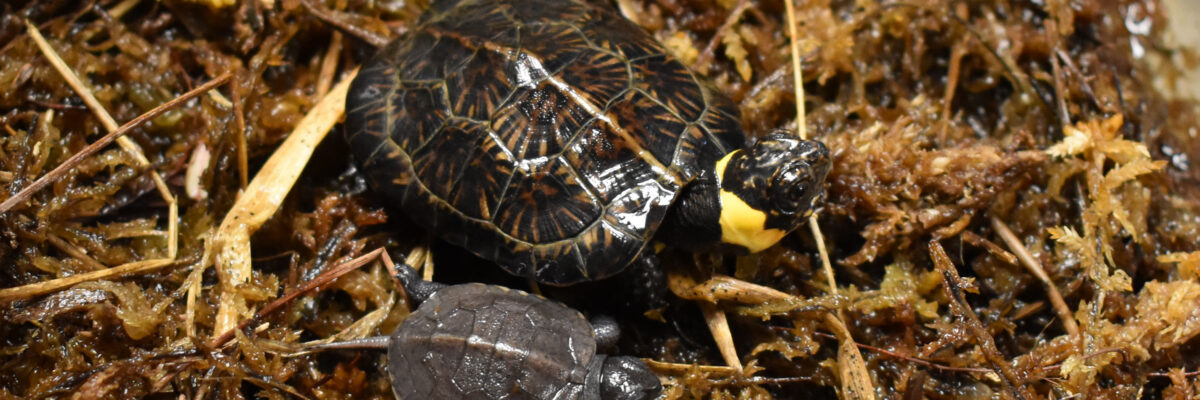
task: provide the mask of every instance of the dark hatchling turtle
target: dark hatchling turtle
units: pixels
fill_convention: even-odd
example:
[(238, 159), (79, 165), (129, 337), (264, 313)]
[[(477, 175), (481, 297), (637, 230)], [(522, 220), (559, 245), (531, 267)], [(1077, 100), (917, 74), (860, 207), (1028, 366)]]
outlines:
[(380, 347), (387, 349), (387, 365), (394, 393), (401, 399), (584, 399), (645, 399), (657, 397), (662, 388), (656, 377), (641, 360), (634, 357), (597, 354), (598, 344), (610, 345), (616, 341), (619, 330), (611, 319), (603, 319), (595, 327), (578, 312), (560, 303), (532, 294), (499, 286), (474, 283), (449, 286), (420, 280), (411, 268), (402, 265), (398, 275), (403, 282), (410, 299), (421, 304), (392, 335), (318, 346), (314, 349)]
[(413, 29), (380, 50), (358, 73), (347, 101), (346, 140), (373, 187), (418, 223), (433, 230), (445, 240), (498, 263), (510, 273), (549, 284), (565, 285), (612, 276), (639, 258), (652, 239), (688, 249), (712, 248), (715, 244), (754, 252), (771, 246), (802, 222), (822, 196), (822, 185), (830, 163), (825, 145), (774, 133), (748, 145), (733, 103), (701, 82), (642, 29), (608, 9), (579, 0), (436, 0)]

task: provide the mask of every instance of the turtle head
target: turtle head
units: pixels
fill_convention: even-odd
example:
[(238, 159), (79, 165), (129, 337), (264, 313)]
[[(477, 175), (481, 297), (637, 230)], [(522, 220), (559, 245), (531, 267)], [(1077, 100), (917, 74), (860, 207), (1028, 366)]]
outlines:
[(602, 363), (601, 371), (600, 398), (607, 399), (628, 400), (655, 399), (661, 391), (662, 387), (655, 374), (650, 371), (644, 362), (637, 358), (629, 356), (611, 356), (604, 359)]
[(798, 226), (808, 217), (824, 198), (823, 184), (831, 165), (829, 151), (822, 142), (796, 139), (780, 129), (757, 141), (748, 148), (731, 152), (717, 162), (715, 170), (719, 183), (721, 241), (755, 253), (773, 245)]

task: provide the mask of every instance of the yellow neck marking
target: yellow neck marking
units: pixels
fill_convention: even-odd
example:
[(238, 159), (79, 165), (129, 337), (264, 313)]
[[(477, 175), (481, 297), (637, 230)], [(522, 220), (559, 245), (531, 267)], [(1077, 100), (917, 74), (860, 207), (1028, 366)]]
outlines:
[[(722, 188), (719, 194), (721, 209), (719, 220), (722, 233), (721, 238), (722, 242), (741, 246), (752, 252), (758, 252), (775, 244), (787, 234), (785, 230), (764, 228), (767, 216), (765, 212), (754, 209), (733, 193)], [(727, 164), (733, 155), (742, 150), (736, 150), (726, 155), (715, 164), (715, 171), (718, 185), (720, 185)]]

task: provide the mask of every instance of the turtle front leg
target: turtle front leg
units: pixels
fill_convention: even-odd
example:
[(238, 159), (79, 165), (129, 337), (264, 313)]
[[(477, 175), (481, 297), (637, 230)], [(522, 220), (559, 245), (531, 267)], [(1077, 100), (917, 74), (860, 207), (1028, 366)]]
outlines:
[(449, 285), (424, 280), (416, 270), (405, 262), (400, 262), (395, 264), (395, 271), (394, 278), (401, 283), (409, 300), (415, 305), (419, 305), (429, 298), (434, 293), (444, 288)]
[(613, 278), (621, 288), (628, 290), (628, 295), (618, 300), (619, 307), (626, 312), (641, 314), (651, 310), (662, 309), (669, 305), (668, 300), (670, 293), (665, 272), (661, 266), (656, 250), (652, 248), (645, 251), (624, 271)]

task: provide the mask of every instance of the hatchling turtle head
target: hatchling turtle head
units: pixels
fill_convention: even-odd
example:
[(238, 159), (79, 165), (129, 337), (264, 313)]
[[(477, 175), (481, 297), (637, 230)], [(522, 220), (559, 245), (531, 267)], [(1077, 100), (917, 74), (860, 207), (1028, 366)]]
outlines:
[(756, 252), (772, 245), (803, 222), (824, 198), (823, 183), (831, 167), (829, 151), (823, 143), (795, 138), (784, 131), (774, 131), (747, 148), (729, 153), (717, 163), (715, 172), (720, 183), (720, 223), (723, 242)]
[(627, 356), (608, 356), (598, 355), (604, 358), (599, 363), (599, 398), (611, 400), (638, 400), (649, 399), (657, 397), (663, 388), (655, 374), (650, 371), (644, 362), (635, 357)]

